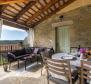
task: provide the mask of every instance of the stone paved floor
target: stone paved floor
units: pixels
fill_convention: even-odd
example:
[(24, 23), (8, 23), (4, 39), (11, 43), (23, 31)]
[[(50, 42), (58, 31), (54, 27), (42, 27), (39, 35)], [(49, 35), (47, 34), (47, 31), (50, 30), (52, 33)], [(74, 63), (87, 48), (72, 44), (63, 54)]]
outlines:
[[(25, 72), (24, 66), (25, 65), (21, 64), (20, 69), (19, 68), (18, 70), (16, 65), (18, 64), (13, 65), (10, 71), (8, 72), (4, 72), (3, 67), (0, 67), (0, 84), (47, 84), (46, 76), (45, 72), (46, 74), (45, 68), (43, 71), (43, 76), (41, 76), (41, 65), (36, 63), (32, 63), (34, 64), (31, 64), (27, 66), (27, 70)], [(54, 83), (50, 81), (50, 84), (54, 84)]]
[(37, 78), (41, 76), (41, 72), (40, 74), (41, 70), (41, 68), (40, 64), (35, 63), (31, 64), (27, 66), (27, 70), (25, 72), (24, 65), (22, 68), (21, 65), (19, 69), (18, 70), (16, 65), (12, 66), (10, 71), (8, 72), (4, 72), (3, 67), (0, 67), (0, 80), (6, 77), (14, 76), (27, 77), (32, 77)]
[[(20, 70), (19, 68), (18, 70), (16, 65), (13, 66), (9, 72), (4, 72), (3, 67), (0, 67), (0, 84), (47, 84), (46, 76), (41, 76), (41, 68), (40, 64), (34, 63), (32, 64), (28, 66), (27, 65), (27, 69), (25, 72), (24, 67), (25, 66), (21, 67), (20, 66)], [(45, 72), (44, 70), (43, 72)], [(52, 82), (51, 84), (53, 84)]]

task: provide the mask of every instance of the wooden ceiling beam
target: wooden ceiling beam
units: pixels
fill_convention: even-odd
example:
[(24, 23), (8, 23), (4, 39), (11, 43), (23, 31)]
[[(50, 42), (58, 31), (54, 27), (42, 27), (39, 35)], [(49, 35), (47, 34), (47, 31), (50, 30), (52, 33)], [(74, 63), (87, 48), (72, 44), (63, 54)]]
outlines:
[(49, 9), (47, 8), (49, 8), (54, 4), (60, 0), (51, 0), (47, 5), (43, 7), (35, 14), (31, 17), (29, 19), (26, 23), (26, 24), (30, 22), (35, 18), (37, 17), (45, 11)]
[(22, 6), (17, 3), (14, 3), (21, 8), (24, 8)]
[(45, 0), (44, 1), (47, 5), (47, 1)]
[(14, 10), (18, 11), (20, 10), (15, 7), (11, 5), (8, 6), (14, 9)]
[(27, 0), (0, 0), (0, 5), (5, 4), (10, 4), (14, 3), (25, 2)]
[(42, 8), (44, 6), (41, 2), (40, 0), (38, 2), (41, 6)]
[(40, 9), (36, 4), (35, 6), (39, 11)]
[(1, 16), (4, 10), (5, 10), (8, 5), (0, 5), (0, 14)]
[(30, 9), (36, 13), (36, 11), (32, 8)]
[(0, 5), (0, 16), (1, 14), (3, 9), (3, 5)]
[(14, 14), (15, 14), (13, 11), (6, 8), (6, 10)]
[(53, 15), (55, 14), (60, 10), (64, 8), (76, 0), (68, 0), (68, 1), (64, 3), (64, 4), (59, 6), (59, 8), (58, 8), (53, 12), (50, 13), (39, 21), (35, 24), (31, 25), (31, 27), (34, 27), (45, 20), (49, 18)]
[(36, 4), (36, 1), (31, 1), (23, 8), (22, 9), (14, 18), (15, 22), (16, 21), (27, 11), (35, 4)]
[(13, 27), (20, 28), (25, 30), (29, 30), (27, 29), (31, 28), (21, 23), (17, 22), (16, 22), (10, 18), (8, 18), (4, 16), (0, 16), (0, 19), (3, 19), (5, 25), (12, 26)]

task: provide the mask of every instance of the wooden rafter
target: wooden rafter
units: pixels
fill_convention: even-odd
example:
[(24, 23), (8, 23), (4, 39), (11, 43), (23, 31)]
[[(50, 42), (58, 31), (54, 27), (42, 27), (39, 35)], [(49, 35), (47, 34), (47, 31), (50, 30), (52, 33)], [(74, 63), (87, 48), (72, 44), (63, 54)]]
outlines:
[(0, 14), (1, 16), (4, 10), (5, 10), (8, 5), (0, 5)]
[(30, 26), (33, 27), (34, 27), (43, 21), (49, 18), (53, 15), (57, 13), (55, 12), (57, 12), (65, 7), (75, 1), (76, 0), (68, 0), (66, 3), (65, 1), (63, 5), (59, 5), (61, 6), (55, 10), (55, 11), (50, 13), (39, 21), (32, 25)]
[(0, 5), (0, 15), (1, 15), (3, 7), (3, 5)]
[(4, 4), (8, 4), (13, 3), (25, 2), (27, 0), (0, 0), (0, 5)]
[(8, 18), (4, 16), (0, 16), (0, 18), (4, 20), (4, 24), (15, 27), (23, 28), (21, 29), (28, 30), (30, 28), (25, 25), (21, 23), (17, 22), (16, 22), (10, 18)]
[(43, 1), (47, 4), (46, 0)]
[(40, 0), (38, 2), (43, 8), (43, 5)]
[(8, 6), (17, 11), (18, 11), (20, 10), (15, 7), (11, 5)]
[(51, 0), (46, 6), (41, 8), (41, 10), (40, 10), (35, 14), (31, 17), (30, 17), (28, 22), (26, 22), (26, 25), (29, 21), (30, 22), (35, 18), (41, 14), (45, 11), (49, 9), (47, 8), (49, 8), (54, 4), (59, 1), (57, 0)]
[(27, 11), (37, 2), (35, 1), (31, 1), (23, 8), (22, 9), (14, 18), (15, 22), (16, 21)]
[[(15, 26), (13, 27), (17, 27), (21, 28), (20, 27), (27, 30), (28, 29), (31, 27), (34, 27), (40, 23), (48, 18), (49, 18), (57, 12), (65, 7), (74, 1), (76, 0), (49, 0), (51, 1), (44, 0), (42, 3), (41, 0), (29, 0), (28, 2), (24, 2), (24, 6), (21, 2), (21, 4), (15, 3), (17, 5), (9, 5), (11, 4), (7, 5), (0, 5), (0, 18), (4, 19), (4, 23), (8, 25)], [(62, 1), (63, 1), (63, 3), (59, 2)], [(33, 10), (34, 12), (34, 13), (32, 12)], [(57, 3), (57, 7), (56, 5)]]

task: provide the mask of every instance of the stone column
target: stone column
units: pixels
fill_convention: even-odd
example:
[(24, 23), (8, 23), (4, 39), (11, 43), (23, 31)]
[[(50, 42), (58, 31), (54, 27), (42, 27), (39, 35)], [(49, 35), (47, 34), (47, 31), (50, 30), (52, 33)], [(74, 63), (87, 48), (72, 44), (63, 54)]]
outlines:
[(0, 21), (0, 38), (1, 40), (1, 36), (2, 30), (3, 20), (1, 18)]
[(27, 32), (28, 32), (28, 36), (25, 38), (24, 43), (24, 44), (30, 46), (28, 47), (33, 47), (34, 43), (34, 29), (30, 28)]

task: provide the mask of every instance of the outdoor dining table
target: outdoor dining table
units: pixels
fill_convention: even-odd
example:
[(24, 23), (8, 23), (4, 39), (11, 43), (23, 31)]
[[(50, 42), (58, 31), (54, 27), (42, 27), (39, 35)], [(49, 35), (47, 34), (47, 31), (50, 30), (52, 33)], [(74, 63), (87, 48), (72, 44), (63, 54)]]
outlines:
[(80, 67), (81, 66), (81, 62), (82, 58), (81, 60), (80, 57), (72, 55), (73, 54), (61, 53), (56, 53), (52, 55), (52, 59), (62, 60), (65, 59), (70, 60), (70, 64), (71, 66)]

